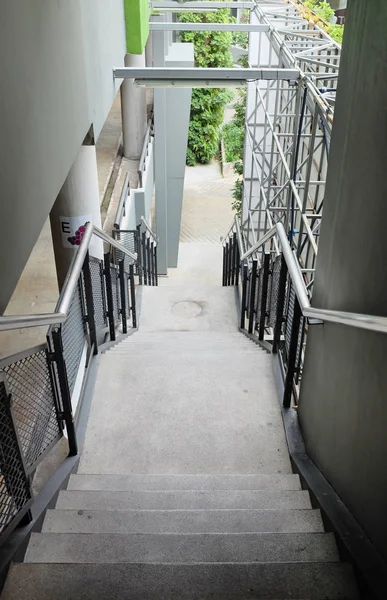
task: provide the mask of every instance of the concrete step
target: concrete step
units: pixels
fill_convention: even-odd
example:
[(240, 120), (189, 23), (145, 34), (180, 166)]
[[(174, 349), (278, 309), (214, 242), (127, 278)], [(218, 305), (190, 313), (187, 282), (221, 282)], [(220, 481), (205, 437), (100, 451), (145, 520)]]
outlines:
[(202, 475), (170, 475), (154, 474), (115, 475), (71, 474), (67, 488), (69, 490), (121, 491), (138, 490), (186, 490), (190, 491), (197, 490), (260, 490), (265, 489), (273, 491), (278, 489), (285, 490), (301, 490), (299, 475), (291, 474), (234, 475), (226, 474), (210, 475), (206, 474)]
[(176, 510), (165, 511), (151, 510), (115, 511), (63, 510), (57, 509), (47, 511), (42, 529), (42, 533), (193, 533), (287, 533), (323, 533), (324, 529), (320, 511), (308, 509), (302, 510)]
[(293, 533), (181, 534), (108, 534), (32, 533), (24, 560), (24, 562), (57, 563), (191, 563), (213, 563), (224, 562), (239, 563), (258, 562), (262, 563), (273, 562), (333, 562), (339, 560), (334, 535), (330, 533)]
[(358, 600), (358, 594), (351, 567), (347, 564), (335, 563), (199, 564), (192, 565), (172, 564), (167, 565), (151, 564), (12, 564), (1, 600), (30, 600), (35, 597), (41, 600), (186, 600), (246, 600), (250, 598), (272, 600), (282, 600), (291, 598), (315, 600)]
[(176, 491), (126, 491), (122, 492), (102, 491), (65, 491), (59, 493), (56, 507), (62, 509), (95, 510), (140, 510), (148, 509), (163, 510), (186, 509), (298, 509), (311, 508), (309, 493), (305, 491), (266, 491), (242, 490)]

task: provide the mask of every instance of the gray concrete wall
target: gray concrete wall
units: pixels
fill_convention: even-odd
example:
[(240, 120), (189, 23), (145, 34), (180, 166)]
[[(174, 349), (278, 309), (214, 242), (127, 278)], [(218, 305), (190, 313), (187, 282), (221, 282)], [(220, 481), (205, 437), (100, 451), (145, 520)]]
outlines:
[(122, 65), (125, 53), (125, 36), (123, 6), (122, 0), (68, 0), (62, 3), (49, 0), (4, 0), (1, 5), (0, 34), (0, 70), (2, 89), (0, 96), (0, 128), (1, 132), (0, 155), (0, 185), (1, 193), (0, 216), (0, 254), (2, 258), (0, 270), (0, 313), (4, 310), (56, 197), (91, 125), (97, 138), (121, 82), (113, 82), (112, 67)]
[[(385, 265), (387, 250), (386, 224), (387, 220), (387, 148), (385, 140), (387, 121), (386, 101), (387, 93), (387, 40), (385, 33), (387, 26), (387, 6), (383, 0), (368, 3), (352, 0), (348, 7), (331, 149), (313, 300), (313, 306), (387, 316), (387, 271)], [(299, 408), (299, 415), (309, 454), (341, 497), (381, 553), (387, 560), (387, 522), (385, 515), (387, 496), (387, 471), (384, 464), (387, 451), (387, 383), (386, 374), (387, 336), (332, 324), (310, 327), (306, 351), (306, 361)]]

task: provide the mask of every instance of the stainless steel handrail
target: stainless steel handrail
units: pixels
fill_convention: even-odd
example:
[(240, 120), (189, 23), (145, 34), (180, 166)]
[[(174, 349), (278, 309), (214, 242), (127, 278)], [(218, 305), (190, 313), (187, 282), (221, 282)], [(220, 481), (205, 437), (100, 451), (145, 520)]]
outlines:
[(387, 333), (387, 317), (376, 316), (370, 315), (325, 309), (312, 307), (308, 297), (305, 284), (299, 269), (299, 266), (290, 246), (283, 223), (278, 223), (246, 252), (240, 258), (241, 263), (248, 258), (276, 235), (282, 248), (283, 254), (287, 267), (303, 316), (307, 318), (311, 318), (325, 322), (331, 322), (353, 327), (385, 333)]
[(113, 225), (115, 229), (120, 229), (122, 217), (124, 213), (125, 208), (127, 199), (130, 191), (129, 177), (129, 173), (127, 173), (124, 182), (121, 194), (119, 203), (116, 214), (115, 221)]
[(91, 223), (88, 223), (80, 245), (68, 272), (61, 294), (54, 312), (53, 313), (0, 316), (0, 331), (48, 325), (59, 324), (66, 321), (70, 307), (71, 301), (73, 297), (90, 243), (92, 236), (94, 235), (116, 248), (136, 262), (137, 260), (137, 253), (132, 253), (102, 230)]
[(156, 236), (151, 228), (147, 222), (144, 216), (141, 216), (140, 222), (143, 224), (150, 235), (153, 239), (156, 245), (158, 242), (158, 237)]

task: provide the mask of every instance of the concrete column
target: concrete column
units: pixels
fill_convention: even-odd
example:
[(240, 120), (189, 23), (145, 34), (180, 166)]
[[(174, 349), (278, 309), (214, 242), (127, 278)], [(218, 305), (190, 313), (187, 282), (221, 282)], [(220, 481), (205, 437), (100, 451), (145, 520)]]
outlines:
[[(387, 316), (386, 234), (387, 212), (387, 146), (385, 141), (387, 84), (387, 6), (384, 0), (369, 2), (351, 0), (348, 5), (331, 144), (318, 256), (312, 302), (317, 307), (375, 315)], [(387, 384), (386, 373), (387, 335), (334, 324), (326, 324), (309, 327), (299, 409), (299, 414), (308, 452), (360, 524), (383, 557), (387, 560), (387, 522), (385, 518), (387, 495), (387, 472), (384, 458), (387, 452), (386, 426), (387, 422)]]
[[(138, 87), (133, 84), (134, 79), (124, 79), (121, 85), (121, 105), (123, 136), (124, 158), (136, 160), (140, 158), (146, 129), (147, 118), (146, 109), (146, 95), (144, 87)], [(145, 51), (141, 55), (129, 54), (125, 55), (125, 67), (145, 67)]]
[[(76, 234), (80, 227), (84, 226), (88, 221), (101, 228), (101, 220), (96, 153), (95, 145), (83, 145), (78, 154), (59, 193), (50, 213), (50, 219), (59, 288), (61, 290), (71, 262), (78, 247), (79, 238)], [(101, 240), (93, 236), (89, 251), (92, 256), (103, 258), (103, 244)]]

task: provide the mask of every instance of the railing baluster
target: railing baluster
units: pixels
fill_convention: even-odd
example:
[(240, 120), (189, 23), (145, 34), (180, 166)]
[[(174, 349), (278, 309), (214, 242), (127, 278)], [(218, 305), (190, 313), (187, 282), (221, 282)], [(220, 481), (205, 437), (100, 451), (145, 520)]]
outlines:
[(235, 262), (235, 285), (238, 286), (239, 282), (239, 278), (240, 260), (240, 254), (239, 247), (238, 243), (236, 243)]
[(240, 321), (240, 327), (242, 330), (245, 329), (246, 305), (247, 307), (247, 288), (248, 268), (246, 262), (242, 268), (242, 298), (241, 302)]
[(131, 301), (132, 324), (133, 328), (137, 328), (136, 306), (135, 286), (134, 275), (134, 266), (132, 263), (129, 268), (130, 289)]
[(112, 286), (110, 266), (110, 253), (106, 253), (104, 256), (104, 273), (106, 285), (106, 289), (107, 303), (108, 308), (107, 313), (109, 325), (110, 337), (111, 341), (115, 341), (116, 337), (115, 333), (114, 308)]
[(230, 264), (230, 242), (226, 242), (226, 285), (228, 285), (229, 286), (231, 281)]
[(257, 261), (255, 258), (252, 262), (252, 269), (250, 275), (250, 287), (249, 310), (249, 318), (248, 333), (252, 334), (254, 325), (255, 303), (256, 284), (257, 276)]
[(90, 337), (90, 343), (93, 348), (93, 354), (96, 355), (98, 354), (98, 344), (96, 331), (95, 318), (95, 313), (93, 295), (93, 291), (91, 275), (90, 269), (89, 254), (87, 251), (83, 266), (84, 287), (86, 299), (87, 319)]
[(227, 246), (223, 245), (223, 253), (222, 272), (222, 286), (226, 286), (227, 282), (226, 281), (226, 247)]
[(260, 312), (259, 335), (258, 339), (261, 341), (264, 340), (265, 325), (266, 317), (267, 300), (268, 290), (268, 283), (270, 268), (270, 253), (265, 253), (264, 257), (263, 274), (262, 286), (261, 303)]
[(281, 257), (281, 267), (279, 279), (277, 310), (274, 332), (273, 347), (272, 352), (277, 354), (280, 340), (281, 336), (281, 332), (283, 320), (283, 316), (285, 299), (287, 272), (288, 271), (286, 261), (283, 255)]
[(152, 241), (150, 245), (150, 256), (151, 270), (151, 274), (152, 286), (156, 285), (155, 284), (154, 265), (154, 242)]
[(137, 232), (136, 239), (137, 247), (136, 252), (137, 250), (137, 263), (138, 267), (139, 285), (143, 285), (143, 280), (142, 261), (142, 257), (141, 238), (141, 234), (140, 230), (142, 225), (138, 225), (136, 228)]
[(233, 236), (231, 239), (231, 285), (235, 285), (235, 262), (236, 242), (236, 234), (234, 231)]
[(291, 335), (288, 360), (287, 363), (287, 370), (285, 384), (284, 388), (283, 403), (284, 408), (290, 408), (293, 388), (295, 368), (297, 351), (299, 332), (300, 319), (302, 314), (297, 296), (295, 294), (294, 305), (293, 318), (291, 330)]
[(143, 259), (142, 261), (143, 265), (144, 285), (148, 285), (147, 270), (147, 262), (146, 241), (146, 235), (144, 231), (141, 235), (142, 241), (142, 247)]
[(157, 261), (157, 246), (156, 244), (154, 251), (155, 269), (155, 285), (158, 286), (158, 278)]
[(124, 259), (119, 260), (119, 279), (120, 285), (121, 307), (122, 331), (123, 335), (127, 333), (127, 321), (126, 300), (126, 289), (125, 289), (127, 285), (125, 272), (124, 267)]
[(152, 285), (151, 276), (151, 261), (150, 242), (150, 237), (147, 237), (146, 245), (147, 257), (148, 278), (148, 285)]
[(78, 448), (71, 403), (71, 396), (70, 392), (66, 366), (63, 354), (63, 348), (61, 331), (61, 327), (52, 330), (52, 337), (54, 349), (54, 357), (57, 367), (57, 371), (62, 402), (63, 416), (66, 426), (69, 448), (69, 455), (74, 456), (78, 454)]

